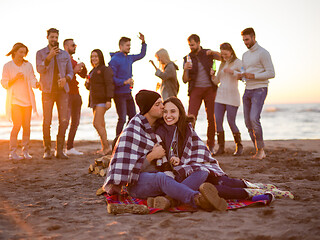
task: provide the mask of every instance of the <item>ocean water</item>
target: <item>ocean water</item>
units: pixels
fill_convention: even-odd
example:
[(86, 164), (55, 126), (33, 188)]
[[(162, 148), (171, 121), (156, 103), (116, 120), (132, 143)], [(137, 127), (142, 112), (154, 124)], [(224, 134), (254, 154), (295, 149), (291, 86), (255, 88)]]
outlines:
[[(264, 140), (307, 139), (320, 139), (320, 103), (315, 103), (313, 104), (273, 104), (265, 105), (262, 113), (261, 120), (263, 128)], [(91, 110), (83, 106), (81, 120), (76, 136), (75, 140), (99, 140), (99, 137), (92, 124), (92, 119), (93, 115)], [(112, 108), (106, 112), (105, 117), (108, 139), (111, 140), (115, 137), (115, 131), (117, 120), (117, 116), (114, 104)], [(196, 125), (196, 130), (201, 139), (206, 140), (207, 121), (204, 106), (202, 105), (200, 109)], [(42, 140), (42, 119), (41, 112), (39, 116), (33, 116), (31, 124), (31, 139)], [(0, 116), (0, 139), (5, 140), (9, 139), (12, 126), (12, 123), (6, 120), (4, 116)], [(244, 123), (243, 112), (242, 106), (239, 107), (237, 118), (237, 125), (241, 132), (243, 140), (250, 140), (247, 130)], [(54, 115), (52, 123), (51, 132), (52, 140), (55, 140), (55, 136), (57, 133), (58, 123), (56, 110), (54, 107)], [(226, 140), (233, 140), (232, 134), (225, 117), (224, 126)], [(19, 134), (19, 140), (22, 137), (21, 130)], [(186, 110), (187, 108), (187, 104), (185, 104)]]

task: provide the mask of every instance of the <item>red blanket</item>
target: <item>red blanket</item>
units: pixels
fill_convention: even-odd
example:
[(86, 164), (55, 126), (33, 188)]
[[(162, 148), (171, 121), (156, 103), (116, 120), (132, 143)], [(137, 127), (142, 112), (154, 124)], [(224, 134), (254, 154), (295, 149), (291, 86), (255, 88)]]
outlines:
[[(147, 205), (147, 200), (135, 198), (132, 197), (127, 195), (111, 195), (104, 194), (105, 197), (108, 204), (116, 203), (119, 204), (134, 204)], [(254, 202), (249, 200), (227, 200), (228, 205), (228, 209), (226, 210), (231, 210), (245, 207), (255, 205), (267, 205), (267, 201), (265, 200), (258, 201)], [(197, 209), (185, 204), (175, 207), (171, 208), (167, 211), (172, 212), (194, 212), (198, 210), (199, 209)], [(151, 214), (152, 214), (163, 210), (161, 209), (149, 208)]]

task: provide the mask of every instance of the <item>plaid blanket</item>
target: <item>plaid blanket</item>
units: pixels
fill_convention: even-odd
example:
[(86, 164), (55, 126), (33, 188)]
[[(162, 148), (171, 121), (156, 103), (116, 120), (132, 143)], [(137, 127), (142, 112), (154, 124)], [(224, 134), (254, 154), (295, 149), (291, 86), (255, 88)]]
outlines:
[[(147, 205), (147, 200), (145, 199), (134, 198), (128, 195), (113, 195), (103, 194), (105, 195), (107, 204), (132, 204)], [(228, 204), (228, 206), (227, 210), (233, 210), (249, 206), (253, 206), (257, 205), (266, 206), (268, 201), (264, 200), (254, 202), (249, 200), (226, 200)], [(199, 210), (197, 209), (185, 204), (170, 208), (168, 211), (171, 212), (194, 212)], [(161, 211), (163, 211), (162, 209), (150, 208), (149, 209), (151, 214)]]
[(212, 156), (210, 152), (205, 144), (199, 137), (191, 125), (189, 123), (189, 130), (185, 130), (190, 134), (187, 136), (187, 139), (182, 156), (180, 161), (181, 161), (180, 165), (174, 167), (174, 169), (181, 177), (186, 177), (192, 173), (192, 172), (201, 170), (206, 171), (217, 176), (221, 176), (226, 175), (219, 165), (218, 161), (214, 158)]
[[(147, 154), (151, 151), (155, 144), (159, 141), (148, 121), (143, 115), (137, 114), (129, 123), (120, 136), (115, 147), (116, 149), (111, 160), (104, 185), (112, 184), (119, 185), (133, 184), (137, 182), (139, 178), (140, 171)], [(218, 161), (212, 157), (210, 152), (202, 140), (198, 136), (191, 126), (190, 124), (191, 133), (187, 141), (183, 155), (181, 159), (181, 165), (174, 167), (174, 170), (180, 175), (186, 177), (193, 172), (199, 170), (207, 171), (212, 173), (216, 176), (226, 175), (220, 167)]]
[(120, 136), (117, 142), (115, 147), (116, 149), (111, 160), (110, 165), (108, 169), (107, 176), (104, 185), (112, 184), (119, 185), (133, 184), (138, 181), (140, 171), (147, 154), (153, 149), (153, 147), (157, 142), (156, 137), (147, 119), (141, 114), (138, 114), (134, 117), (133, 117), (129, 123)]

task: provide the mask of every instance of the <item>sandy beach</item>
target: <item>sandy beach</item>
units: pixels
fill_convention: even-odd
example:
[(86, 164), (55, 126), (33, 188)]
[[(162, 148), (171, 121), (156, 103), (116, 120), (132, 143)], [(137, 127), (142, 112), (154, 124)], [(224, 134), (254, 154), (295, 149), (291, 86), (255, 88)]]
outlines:
[(245, 152), (243, 156), (236, 158), (232, 156), (234, 143), (226, 142), (227, 154), (216, 157), (219, 161), (222, 168), (230, 177), (243, 178), (253, 182), (273, 183), (281, 189), (291, 191), (296, 199), (278, 199), (269, 206), (250, 207), (224, 212), (207, 212), (200, 210), (194, 213), (185, 212), (181, 213), (160, 212), (155, 214), (143, 215), (124, 214), (115, 216), (107, 213), (105, 197), (95, 195), (96, 190), (102, 185), (104, 178), (88, 173), (88, 167), (98, 156), (93, 154), (99, 147), (99, 143), (95, 141), (77, 141), (74, 147), (86, 153), (82, 156), (78, 157), (73, 156), (66, 160), (55, 159), (49, 160), (42, 160), (43, 149), (41, 141), (32, 141), (30, 152), (34, 158), (30, 160), (24, 160), (17, 164), (13, 164), (8, 158), (8, 141), (0, 140), (0, 239), (140, 239), (238, 239), (267, 240), (271, 239), (282, 240), (319, 239), (320, 231), (320, 212), (319, 208), (320, 196), (319, 174), (320, 166), (320, 140), (302, 140), (266, 141), (266, 148), (267, 158), (261, 161), (250, 159), (253, 149), (249, 141), (244, 142)]

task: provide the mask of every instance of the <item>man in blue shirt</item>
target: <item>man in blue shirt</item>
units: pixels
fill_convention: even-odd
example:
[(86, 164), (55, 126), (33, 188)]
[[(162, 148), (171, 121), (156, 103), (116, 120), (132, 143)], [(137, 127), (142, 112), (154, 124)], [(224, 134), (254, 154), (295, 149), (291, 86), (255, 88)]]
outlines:
[(133, 62), (142, 59), (146, 55), (146, 51), (147, 45), (143, 34), (139, 33), (140, 34), (139, 38), (142, 42), (142, 46), (140, 54), (134, 55), (129, 55), (130, 51), (131, 43), (131, 39), (126, 37), (122, 37), (119, 42), (120, 51), (115, 53), (110, 53), (111, 57), (111, 61), (109, 63), (114, 73), (113, 78), (115, 86), (114, 99), (116, 109), (118, 116), (118, 120), (116, 130), (116, 137), (122, 132), (123, 127), (126, 122), (126, 116), (128, 116), (128, 121), (135, 116), (136, 112), (135, 108), (135, 104), (131, 93), (134, 82), (132, 78), (132, 66)]
[(36, 55), (36, 68), (40, 75), (40, 84), (42, 92), (43, 118), (43, 137), (44, 151), (43, 159), (51, 159), (51, 139), (50, 130), (51, 126), (53, 105), (56, 101), (59, 121), (59, 127), (57, 136), (55, 157), (64, 159), (69, 158), (63, 153), (63, 149), (65, 138), (65, 133), (68, 126), (68, 97), (69, 87), (68, 83), (73, 77), (73, 70), (69, 54), (65, 51), (59, 48), (58, 40), (59, 32), (56, 28), (50, 28), (47, 32), (48, 46), (38, 51)]

